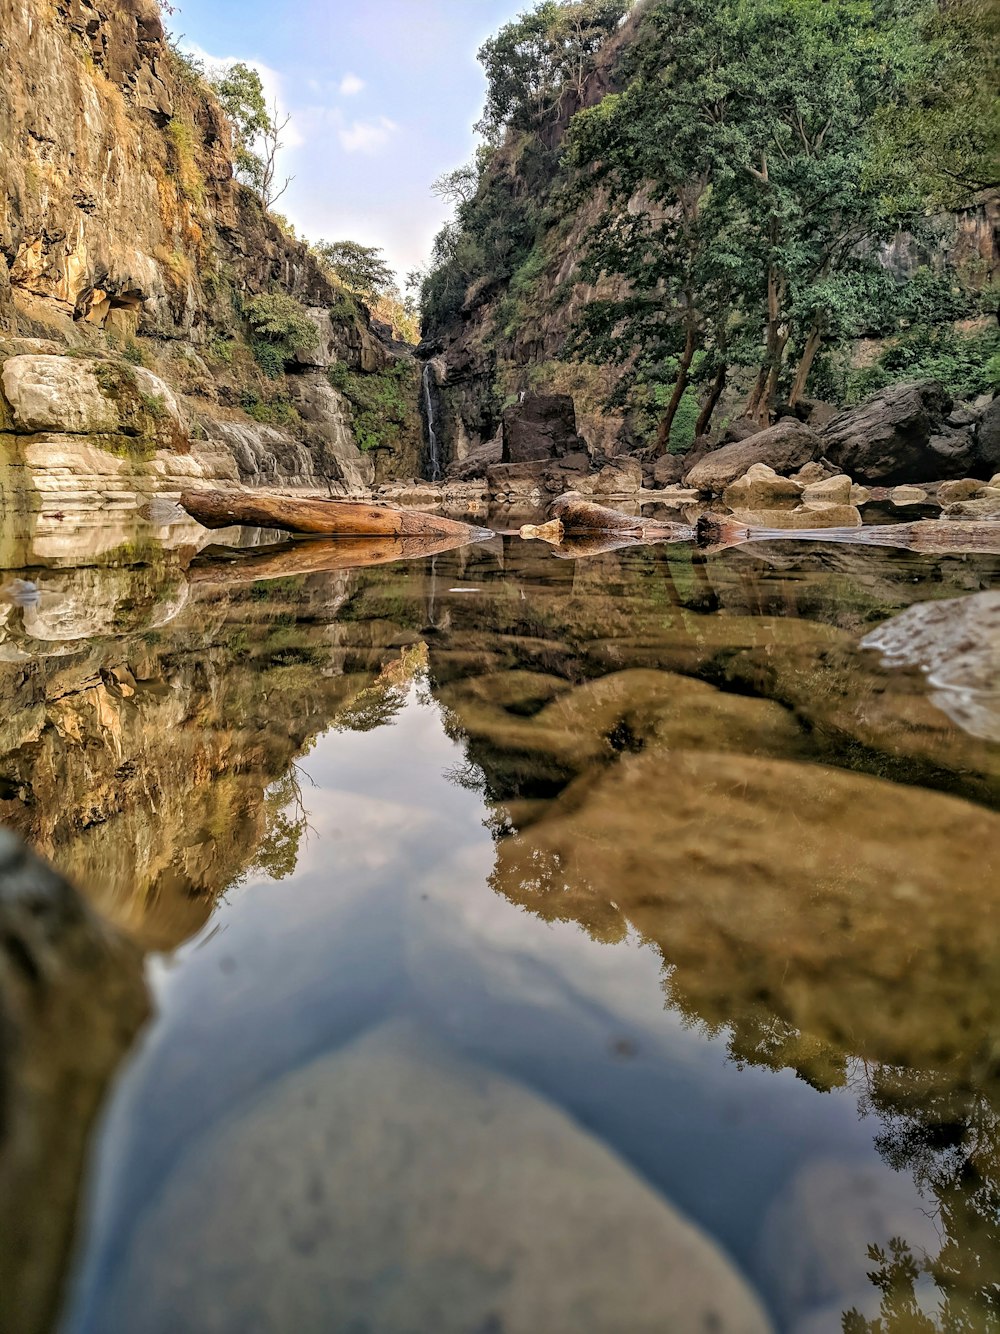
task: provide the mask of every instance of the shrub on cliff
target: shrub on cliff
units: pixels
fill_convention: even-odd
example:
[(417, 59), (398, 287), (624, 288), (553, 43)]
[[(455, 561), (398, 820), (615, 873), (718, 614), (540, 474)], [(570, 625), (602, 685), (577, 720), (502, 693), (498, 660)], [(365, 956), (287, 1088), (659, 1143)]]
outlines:
[(277, 378), (283, 373), (285, 364), (299, 353), (308, 351), (314, 347), (318, 337), (316, 327), (299, 301), (285, 293), (269, 293), (247, 299), (243, 304), (243, 314), (251, 330), (251, 347), (255, 358), (262, 369), (271, 378)]

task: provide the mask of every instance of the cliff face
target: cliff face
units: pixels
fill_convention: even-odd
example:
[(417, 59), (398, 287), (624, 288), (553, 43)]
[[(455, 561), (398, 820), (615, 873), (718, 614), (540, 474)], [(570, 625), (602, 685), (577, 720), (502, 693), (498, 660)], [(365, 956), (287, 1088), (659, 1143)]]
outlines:
[[(327, 372), (336, 362), (361, 375), (384, 375), (397, 356), (374, 332), (367, 310), (334, 284), (303, 243), (288, 234), (233, 177), (230, 128), (210, 89), (168, 45), (155, 0), (123, 0), (114, 6), (83, 0), (0, 0), (0, 333), (47, 343), (6, 342), (0, 348), (0, 361), (17, 354), (79, 354), (113, 361), (118, 353), (158, 374), (182, 399), (180, 409), (187, 436), (221, 443), (196, 470), (205, 476), (357, 488), (374, 480), (373, 462), (356, 449), (349, 404), (328, 384)], [(275, 293), (295, 298), (317, 328), (315, 344), (273, 381), (261, 373), (247, 346), (248, 328), (239, 314), (248, 298)], [(419, 455), (420, 439), (402, 441), (397, 452), (404, 472)], [(79, 457), (70, 468), (70, 488), (95, 470)], [(23, 441), (0, 440), (10, 462), (23, 463)], [(241, 450), (232, 449), (227, 422), (243, 427)], [(27, 433), (8, 414), (0, 429), (19, 437)], [(44, 449), (29, 470), (44, 478)], [(81, 434), (56, 421), (50, 427), (60, 435)]]

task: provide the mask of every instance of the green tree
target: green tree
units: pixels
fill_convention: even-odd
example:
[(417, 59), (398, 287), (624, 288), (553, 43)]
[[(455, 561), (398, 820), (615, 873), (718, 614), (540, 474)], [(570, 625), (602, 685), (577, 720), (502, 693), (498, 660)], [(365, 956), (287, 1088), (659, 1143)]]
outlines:
[(311, 350), (317, 342), (317, 328), (299, 301), (284, 293), (267, 293), (250, 298), (243, 303), (243, 314), (252, 332), (251, 348), (259, 365), (271, 378), (278, 379), (283, 372), (285, 365), (299, 353)]
[(277, 156), (283, 145), (281, 137), (291, 117), (280, 118), (277, 105), (268, 106), (259, 71), (241, 62), (236, 62), (211, 81), (211, 85), (233, 128), (234, 138), (234, 161), (237, 177), (255, 191), (265, 211), (270, 209), (285, 192), (293, 178), (287, 177), (281, 187), (277, 186)]
[(506, 25), (482, 46), (477, 56), (487, 72), (488, 90), (483, 116), (476, 128), (489, 142), (499, 143), (507, 129), (534, 130), (557, 108), (564, 93), (572, 91), (580, 98), (599, 49), (620, 24), (629, 7), (627, 0), (547, 0)]
[[(652, 8), (626, 70), (627, 89), (577, 116), (571, 128), (571, 160), (583, 174), (583, 188), (603, 187), (609, 214), (589, 237), (585, 272), (624, 284), (622, 318), (614, 328), (622, 360), (675, 362), (676, 380), (658, 436), (662, 450), (699, 352), (717, 397), (729, 363), (760, 364), (745, 410), (764, 421), (773, 407), (790, 346), (797, 354), (790, 394), (801, 397), (815, 356), (835, 324), (836, 274), (875, 264), (876, 243), (893, 232), (902, 213), (888, 206), (872, 174), (868, 123), (880, 108), (899, 99), (913, 70), (913, 25), (877, 10), (874, 0), (672, 0)], [(584, 330), (611, 321), (615, 310), (609, 305), (599, 314), (584, 315)]]
[(312, 248), (318, 259), (351, 291), (372, 302), (397, 292), (394, 273), (384, 258), (382, 249), (347, 240), (332, 242), (319, 240)]

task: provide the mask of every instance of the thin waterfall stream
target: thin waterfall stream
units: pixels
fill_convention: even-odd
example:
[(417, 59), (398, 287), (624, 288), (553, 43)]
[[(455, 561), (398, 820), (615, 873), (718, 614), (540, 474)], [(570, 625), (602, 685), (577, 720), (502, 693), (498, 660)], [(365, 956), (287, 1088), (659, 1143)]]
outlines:
[(428, 452), (430, 481), (438, 481), (441, 477), (441, 472), (438, 440), (435, 425), (434, 405), (432, 388), (434, 375), (432, 364), (428, 361), (424, 364), (423, 375), (423, 387), (426, 411), (428, 438)]

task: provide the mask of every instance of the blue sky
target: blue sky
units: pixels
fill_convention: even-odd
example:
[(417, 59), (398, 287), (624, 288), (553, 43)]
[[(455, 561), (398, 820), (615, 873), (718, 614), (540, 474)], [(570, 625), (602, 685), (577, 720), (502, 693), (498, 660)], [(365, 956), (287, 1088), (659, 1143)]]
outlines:
[(529, 4), (529, 0), (295, 0), (184, 0), (169, 22), (185, 47), (218, 59), (241, 59), (260, 68), (267, 86), (291, 116), (283, 171), (296, 177), (277, 207), (310, 239), (353, 239), (383, 247), (391, 264), (401, 273), (426, 261), (432, 239), (449, 210), (431, 194), (430, 185), (439, 174), (466, 161), (474, 148), (473, 124), (480, 112), (485, 85), (475, 54), (484, 39)]

